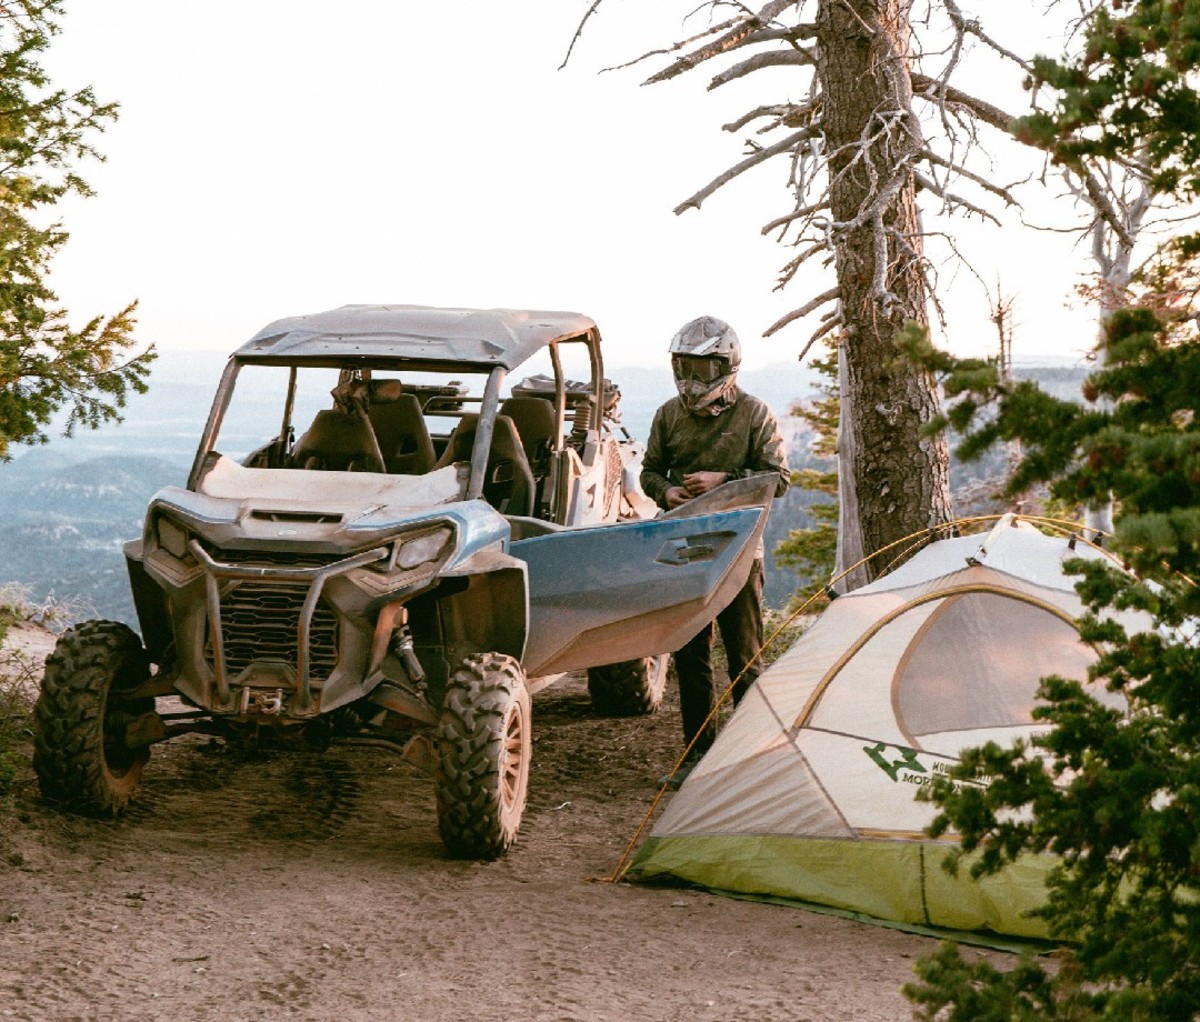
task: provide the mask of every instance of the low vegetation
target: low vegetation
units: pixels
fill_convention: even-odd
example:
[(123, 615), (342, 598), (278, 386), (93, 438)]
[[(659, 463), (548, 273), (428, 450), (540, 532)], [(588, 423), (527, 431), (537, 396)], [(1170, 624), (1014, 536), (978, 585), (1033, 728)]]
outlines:
[(3, 645), (11, 625), (25, 619), (25, 605), (15, 590), (0, 590), (0, 804), (9, 801), (16, 778), (21, 756), (27, 754), (22, 747), (31, 736), (30, 729), (35, 688), (32, 665), (22, 653)]
[(21, 624), (32, 624), (48, 628), (70, 616), (68, 606), (51, 602), (33, 603), (24, 587), (10, 585), (0, 586), (0, 811), (9, 807), (17, 780), (28, 771), (28, 763), (31, 753), (33, 708), (41, 672), (41, 660), (6, 642), (10, 629)]
[(4, 806), (11, 797), (15, 783), (29, 755), (28, 744), (31, 740), (32, 714), (36, 680), (34, 667), (25, 656), (16, 651), (0, 650), (0, 806)]

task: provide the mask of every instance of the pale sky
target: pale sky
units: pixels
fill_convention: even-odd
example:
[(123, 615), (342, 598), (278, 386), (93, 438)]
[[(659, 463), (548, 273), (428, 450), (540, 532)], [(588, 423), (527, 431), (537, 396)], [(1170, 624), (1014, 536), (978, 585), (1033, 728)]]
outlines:
[[(55, 264), (53, 284), (77, 321), (140, 298), (138, 337), (166, 349), (233, 349), (272, 319), (359, 302), (566, 309), (591, 315), (601, 327), (609, 366), (665, 365), (668, 338), (687, 318), (711, 313), (735, 325), (749, 366), (794, 361), (817, 322), (790, 327), (766, 341), (759, 336), (775, 319), (833, 284), (831, 268), (773, 294), (776, 273), (791, 252), (759, 234), (760, 225), (789, 208), (782, 160), (749, 174), (681, 217), (671, 209), (742, 155), (742, 137), (720, 127), (762, 101), (801, 98), (784, 71), (773, 93), (754, 80), (708, 93), (705, 70), (663, 85), (639, 87), (662, 59), (629, 70), (598, 72), (700, 28), (680, 23), (691, 2), (606, 0), (565, 70), (558, 70), (587, 0), (460, 0), (452, 5), (396, 0), (242, 0), (187, 4), (151, 0), (68, 0), (63, 30), (44, 62), (58, 86), (93, 85), (99, 98), (121, 103), (121, 119), (97, 140), (108, 162), (81, 168), (98, 195), (59, 207), (71, 240)], [(1057, 240), (1011, 228), (962, 234), (990, 287), (999, 268), (1006, 290), (1017, 293), (1017, 360), (1078, 353), (1090, 343), (1090, 316), (1062, 310), (1084, 261)], [(977, 281), (962, 273), (942, 279), (952, 316), (950, 348), (963, 355), (994, 345), (985, 294)]]

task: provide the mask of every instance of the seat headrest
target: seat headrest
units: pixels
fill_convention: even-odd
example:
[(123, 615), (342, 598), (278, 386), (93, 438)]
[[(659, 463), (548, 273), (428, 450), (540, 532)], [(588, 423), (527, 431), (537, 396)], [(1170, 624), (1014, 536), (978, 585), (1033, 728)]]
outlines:
[(393, 379), (385, 380), (371, 380), (369, 394), (369, 403), (384, 403), (393, 402), (399, 399), (403, 391), (402, 381)]

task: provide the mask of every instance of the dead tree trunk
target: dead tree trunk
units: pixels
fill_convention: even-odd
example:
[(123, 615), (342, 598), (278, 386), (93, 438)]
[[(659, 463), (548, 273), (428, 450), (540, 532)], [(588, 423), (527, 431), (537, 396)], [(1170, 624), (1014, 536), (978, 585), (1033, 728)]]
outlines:
[(849, 409), (855, 441), (851, 464), (841, 467), (851, 472), (858, 509), (862, 549), (870, 553), (908, 535), (950, 519), (947, 448), (944, 438), (922, 438), (921, 429), (937, 412), (938, 400), (933, 378), (898, 357), (893, 341), (906, 321), (928, 325), (926, 283), (921, 264), (921, 234), (912, 164), (925, 145), (912, 106), (908, 13), (909, 0), (825, 0), (817, 11), (816, 71), (821, 88), (824, 141), (829, 167), (830, 236), (838, 282), (846, 372), (843, 409)]

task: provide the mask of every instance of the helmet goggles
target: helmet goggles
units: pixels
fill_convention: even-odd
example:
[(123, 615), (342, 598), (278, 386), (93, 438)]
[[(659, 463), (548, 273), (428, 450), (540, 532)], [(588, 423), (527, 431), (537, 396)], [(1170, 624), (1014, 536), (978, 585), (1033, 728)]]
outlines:
[(673, 372), (678, 381), (692, 381), (704, 384), (713, 384), (731, 372), (732, 367), (729, 359), (723, 357), (675, 354), (671, 356)]

